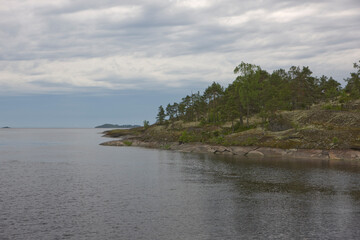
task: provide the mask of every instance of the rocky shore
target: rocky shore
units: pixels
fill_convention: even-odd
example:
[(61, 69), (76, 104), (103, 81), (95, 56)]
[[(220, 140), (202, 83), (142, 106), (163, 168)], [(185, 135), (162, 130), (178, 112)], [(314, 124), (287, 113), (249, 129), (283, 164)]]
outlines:
[(323, 105), (314, 105), (310, 109), (278, 112), (266, 122), (256, 115), (249, 119), (249, 126), (243, 125), (236, 129), (231, 123), (213, 124), (205, 124), (200, 122), (168, 121), (162, 124), (157, 123), (149, 126), (130, 129), (117, 129), (103, 132), (106, 137), (116, 138), (116, 140), (104, 143), (101, 145), (114, 146), (137, 146), (173, 150), (184, 152), (219, 154), (245, 158), (270, 158), (323, 160), (346, 161), (354, 161), (360, 163), (360, 100), (349, 103), (343, 110), (326, 110)]
[(229, 146), (213, 145), (201, 143), (185, 143), (171, 142), (165, 143), (152, 141), (152, 142), (141, 141), (136, 139), (131, 140), (126, 138), (126, 140), (115, 140), (102, 143), (103, 146), (133, 146), (171, 150), (193, 153), (204, 153), (215, 154), (232, 155), (241, 158), (252, 158), (256, 159), (263, 158), (292, 159), (323, 160), (350, 161), (355, 161), (360, 163), (360, 151), (349, 149), (341, 150), (335, 149), (331, 150), (311, 149), (285, 149), (264, 147), (246, 146)]

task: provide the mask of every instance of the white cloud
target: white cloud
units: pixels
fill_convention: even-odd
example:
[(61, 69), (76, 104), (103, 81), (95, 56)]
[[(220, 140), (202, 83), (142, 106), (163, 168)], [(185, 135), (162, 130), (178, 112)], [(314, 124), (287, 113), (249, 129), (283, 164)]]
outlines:
[(186, 7), (195, 9), (204, 8), (210, 7), (212, 5), (211, 0), (176, 0), (176, 5), (182, 7)]
[(45, 1), (46, 0), (30, 1), (10, 0), (0, 5), (0, 92), (14, 93), (25, 92), (98, 91), (113, 89), (164, 89), (194, 86), (217, 81), (225, 84), (233, 80), (232, 70), (241, 61), (254, 63), (266, 69), (288, 68), (292, 65), (307, 65), (317, 75), (335, 76), (338, 80), (347, 77), (352, 68), (352, 63), (359, 60), (360, 52), (359, 44), (360, 34), (360, 5), (357, 0), (339, 1), (322, 1), (318, 3), (311, 1), (236, 1), (232, 0), (216, 1), (201, 0), (197, 1), (181, 0), (175, 1), (121, 1), (121, 5), (111, 0)]
[(302, 6), (297, 6), (283, 9), (273, 12), (267, 13), (270, 15), (267, 17), (270, 21), (271, 20), (281, 23), (284, 23), (293, 21), (305, 18), (313, 18), (320, 14), (320, 10), (322, 9), (323, 5), (324, 4), (315, 3), (311, 3), (313, 4), (306, 4)]
[(136, 18), (140, 16), (141, 14), (141, 6), (115, 6), (117, 7), (113, 7), (102, 9), (90, 9), (84, 10), (77, 12), (67, 13), (63, 15), (63, 17), (70, 21), (86, 22), (91, 21), (102, 21), (106, 20), (108, 21), (115, 22), (127, 20)]

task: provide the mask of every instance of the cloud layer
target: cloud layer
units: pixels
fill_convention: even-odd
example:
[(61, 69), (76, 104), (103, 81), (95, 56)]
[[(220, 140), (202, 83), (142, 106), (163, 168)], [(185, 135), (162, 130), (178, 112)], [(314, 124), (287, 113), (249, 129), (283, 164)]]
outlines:
[(70, 0), (37, 1), (25, 0), (2, 0), (0, 7), (0, 90), (1, 94), (92, 91), (138, 89), (166, 89), (197, 86), (214, 81), (228, 83), (234, 79), (232, 71), (235, 66), (242, 61), (254, 63), (269, 71), (280, 68), (288, 68), (292, 65), (307, 65), (317, 75), (323, 74), (333, 76), (340, 81), (352, 71), (352, 63), (360, 59), (360, 4), (359, 0), (331, 1), (286, 1), (272, 0), (268, 1), (200, 0), (195, 1), (183, 0), (122, 1), (118, 3), (108, 0), (101, 1), (87, 0), (70, 1)]

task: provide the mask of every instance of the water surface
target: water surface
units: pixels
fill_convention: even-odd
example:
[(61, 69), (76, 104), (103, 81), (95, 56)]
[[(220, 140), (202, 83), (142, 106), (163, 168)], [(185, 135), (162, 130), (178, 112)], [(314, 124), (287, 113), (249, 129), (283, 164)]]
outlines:
[(299, 162), (275, 160), (237, 160), (233, 158), (198, 154), (185, 154), (177, 152), (130, 147), (107, 147), (97, 145), (108, 139), (100, 138), (99, 129), (0, 129), (0, 239), (356, 239), (360, 234), (360, 166), (307, 161)]

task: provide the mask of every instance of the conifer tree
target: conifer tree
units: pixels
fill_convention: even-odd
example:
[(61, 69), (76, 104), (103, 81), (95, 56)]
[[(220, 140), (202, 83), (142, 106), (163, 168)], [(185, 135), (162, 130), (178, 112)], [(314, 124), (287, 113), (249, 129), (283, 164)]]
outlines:
[(157, 121), (159, 124), (163, 124), (165, 120), (165, 116), (166, 117), (164, 109), (162, 105), (160, 106), (159, 107), (157, 117)]

